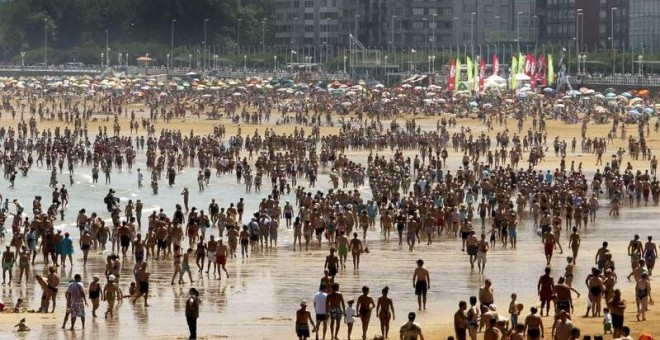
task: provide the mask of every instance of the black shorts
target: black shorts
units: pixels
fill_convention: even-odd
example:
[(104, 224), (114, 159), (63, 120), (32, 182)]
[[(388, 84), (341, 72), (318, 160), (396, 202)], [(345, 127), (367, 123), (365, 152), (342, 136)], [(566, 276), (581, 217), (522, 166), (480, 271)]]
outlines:
[(336, 267), (328, 267), (329, 275), (330, 276), (334, 277), (337, 274), (338, 270)]
[(165, 249), (167, 244), (166, 240), (158, 240), (157, 243), (158, 248), (163, 249)]
[(317, 323), (320, 322), (322, 322), (326, 320), (327, 319), (327, 315), (325, 314), (316, 314), (316, 319)]
[(149, 282), (138, 282), (139, 284), (139, 292), (143, 294), (147, 294), (149, 291)]
[(467, 329), (465, 328), (461, 328), (455, 327), (456, 340), (466, 340), (467, 338)]
[(471, 232), (467, 231), (469, 232), (461, 232), (461, 236), (462, 240), (465, 240), (470, 236)]
[(417, 281), (415, 285), (415, 295), (426, 295), (428, 290), (428, 285), (426, 281)]
[(556, 304), (556, 310), (558, 311), (563, 310), (570, 314), (571, 308), (571, 302), (567, 300), (558, 300)]
[(122, 247), (128, 247), (130, 244), (130, 236), (125, 235), (121, 235), (123, 236), (120, 236), (120, 242)]
[(303, 327), (299, 326), (296, 326), (296, 333), (298, 337), (302, 338), (306, 338), (310, 337), (310, 331), (308, 326)]
[(86, 251), (84, 250), (88, 250), (90, 249), (90, 245), (88, 244), (82, 244), (81, 246), (81, 250)]
[(622, 315), (611, 314), (612, 318), (612, 325), (614, 329), (622, 329), (624, 324), (624, 316)]
[(251, 235), (250, 238), (250, 240), (255, 242), (259, 240), (259, 235)]

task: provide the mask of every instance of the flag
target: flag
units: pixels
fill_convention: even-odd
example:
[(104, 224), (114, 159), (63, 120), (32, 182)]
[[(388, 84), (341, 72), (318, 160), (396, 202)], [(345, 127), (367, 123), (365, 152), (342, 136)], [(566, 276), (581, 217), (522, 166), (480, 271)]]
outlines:
[(529, 54), (528, 59), (529, 57), (530, 63), (530, 74), (534, 75), (535, 73), (536, 75), (536, 69), (537, 67), (535, 58), (533, 54)]
[(525, 70), (526, 64), (526, 60), (525, 56), (521, 53), (519, 51), (518, 64), (518, 73), (523, 73)]
[(291, 50), (291, 54), (297, 54), (297, 51), (293, 50)]
[(516, 88), (516, 82), (515, 77), (518, 71), (518, 65), (517, 58), (514, 56), (512, 57), (511, 68), (510, 76), (511, 80), (511, 88)]
[(495, 54), (493, 55), (492, 66), (492, 70), (494, 75), (498, 75), (499, 71), (499, 60), (497, 54)]
[(456, 72), (456, 60), (452, 59), (451, 58), (450, 64), (450, 68), (448, 82), (448, 90), (450, 91), (454, 91), (456, 87), (456, 76), (455, 78)]
[(485, 67), (485, 62), (482, 58), (480, 62), (479, 77), (479, 90), (481, 93), (484, 89), (484, 81), (485, 71), (486, 65)]
[(548, 56), (548, 63), (547, 67), (548, 71), (547, 80), (548, 85), (551, 86), (554, 84), (554, 72), (553, 57), (550, 53)]
[(465, 63), (466, 66), (464, 67), (467, 67), (468, 81), (472, 80), (473, 74), (471, 72), (475, 70), (472, 68), (472, 59), (469, 58), (471, 57), (467, 57)]
[[(479, 65), (477, 61), (477, 59), (475, 59), (473, 64), (474, 68), (474, 72), (473, 74), (475, 79), (474, 80), (473, 88), (475, 92), (479, 90), (479, 84), (478, 80), (479, 72)], [(480, 60), (480, 56), (478, 59)]]
[(462, 74), (460, 58), (456, 58), (456, 77), (455, 75), (456, 80), (455, 83), (457, 89), (461, 79), (461, 74)]
[(537, 78), (539, 82), (543, 87), (547, 86), (546, 75), (546, 68), (544, 55), (540, 54), (537, 59), (537, 65), (538, 63), (537, 72)]

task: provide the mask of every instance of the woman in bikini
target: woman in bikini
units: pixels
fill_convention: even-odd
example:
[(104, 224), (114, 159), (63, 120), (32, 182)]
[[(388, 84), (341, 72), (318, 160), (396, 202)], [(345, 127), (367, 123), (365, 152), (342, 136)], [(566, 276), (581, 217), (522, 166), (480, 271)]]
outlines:
[(373, 299), (369, 295), (369, 288), (366, 286), (362, 286), (362, 295), (357, 299), (357, 303), (356, 308), (362, 324), (362, 328), (363, 334), (362, 339), (366, 340), (366, 335), (369, 325), (372, 310), (375, 306)]
[(103, 300), (108, 302), (108, 308), (104, 315), (106, 319), (109, 313), (111, 317), (114, 317), (114, 308), (115, 302), (117, 298), (122, 299), (122, 293), (120, 289), (116, 284), (114, 275), (109, 275), (108, 281), (104, 287), (102, 296)]
[(376, 307), (377, 311), (377, 315), (380, 321), (381, 334), (385, 339), (388, 338), (388, 335), (390, 323), (390, 319), (394, 320), (395, 316), (393, 304), (392, 300), (387, 296), (389, 291), (389, 287), (385, 287), (382, 291), (382, 296), (378, 298)]
[(651, 295), (651, 285), (649, 279), (648, 273), (643, 273), (641, 279), (637, 281), (635, 288), (636, 298), (638, 306), (637, 319), (639, 321), (646, 321), (646, 312), (648, 308), (649, 303), (653, 302)]
[(603, 282), (600, 276), (601, 273), (600, 270), (594, 268), (591, 275), (587, 278), (587, 285), (589, 292), (589, 298), (591, 301), (592, 307), (592, 317), (600, 315), (601, 305), (602, 296), (605, 289)]
[(102, 292), (98, 277), (94, 275), (93, 280), (93, 282), (89, 284), (88, 295), (89, 293), (89, 298), (92, 302), (92, 316), (97, 318), (96, 311), (99, 307), (99, 304), (102, 296)]

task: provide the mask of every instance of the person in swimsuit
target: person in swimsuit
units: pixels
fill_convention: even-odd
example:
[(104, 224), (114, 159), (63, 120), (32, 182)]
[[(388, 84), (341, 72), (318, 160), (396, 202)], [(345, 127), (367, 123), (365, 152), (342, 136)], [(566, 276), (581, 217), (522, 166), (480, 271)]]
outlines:
[[(223, 244), (223, 240), (221, 239), (220, 239), (217, 247), (217, 251), (216, 262), (218, 267), (225, 272), (227, 278), (229, 278), (228, 272), (226, 268), (227, 259), (228, 255), (228, 248), (227, 246)], [(218, 279), (221, 280), (221, 274), (220, 272)]]
[(175, 244), (174, 249), (173, 260), (173, 264), (174, 272), (172, 277), (171, 284), (174, 285), (175, 283), (174, 281), (177, 275), (178, 273), (179, 275), (179, 279), (178, 283), (183, 285), (183, 278), (182, 280), (183, 275), (181, 263), (181, 258), (182, 260), (183, 255), (179, 246)]
[(413, 312), (408, 313), (408, 322), (401, 326), (400, 331), (400, 340), (424, 340), (424, 336), (423, 336), (421, 328), (418, 324), (414, 322), (417, 315)]
[(598, 268), (593, 268), (592, 273), (587, 279), (586, 283), (589, 291), (589, 299), (591, 300), (592, 308), (592, 318), (600, 314), (602, 295), (605, 289), (602, 279), (600, 278), (601, 272)]
[(645, 243), (644, 250), (644, 257), (649, 274), (650, 275), (652, 275), (652, 273), (654, 266), (658, 253), (656, 244), (652, 241), (652, 236), (648, 236), (648, 242)]
[(431, 288), (430, 281), (430, 276), (428, 270), (424, 266), (424, 260), (420, 259), (416, 261), (417, 265), (413, 274), (413, 286), (415, 289), (415, 295), (417, 295), (418, 305), (418, 309), (422, 311), (422, 303), (424, 310), (426, 309), (427, 291)]
[(339, 234), (341, 234), (337, 237), (336, 242), (339, 257), (342, 268), (346, 268), (345, 264), (347, 259), (349, 240), (344, 231), (340, 231)]
[(115, 276), (111, 274), (108, 278), (108, 281), (104, 287), (102, 297), (103, 301), (107, 301), (108, 305), (108, 309), (105, 313), (105, 318), (107, 318), (109, 313), (111, 317), (114, 317), (114, 306), (117, 299), (121, 299), (123, 297), (122, 293), (120, 289), (115, 282)]
[(638, 307), (637, 320), (640, 321), (646, 321), (646, 312), (650, 303), (653, 303), (653, 300), (651, 296), (651, 286), (648, 274), (647, 273), (643, 273), (641, 278), (636, 282), (635, 290)]
[(376, 308), (378, 317), (380, 322), (381, 334), (384, 339), (387, 339), (389, 331), (390, 325), (390, 319), (395, 320), (395, 314), (392, 299), (387, 296), (389, 292), (389, 287), (384, 287), (382, 291), (382, 296), (378, 298)]
[(11, 284), (12, 276), (12, 272), (15, 260), (15, 256), (13, 252), (11, 251), (11, 247), (8, 245), (5, 252), (3, 252), (2, 257), (3, 285), (6, 283), (5, 280), (5, 276), (8, 271), (9, 277), (9, 284)]
[(530, 312), (532, 313), (527, 316), (524, 325), (528, 340), (538, 340), (544, 338), (544, 329), (543, 322), (540, 316), (536, 314), (539, 310), (535, 307), (531, 307)]
[(363, 251), (363, 246), (362, 241), (358, 239), (358, 233), (354, 232), (356, 233), (353, 233), (354, 238), (350, 241), (350, 248), (352, 256), (354, 268), (354, 270), (358, 270), (359, 268), (360, 260), (360, 256)]
[(543, 316), (542, 312), (544, 307), (546, 308), (546, 316), (549, 316), (549, 311), (551, 303), (553, 299), (553, 295), (554, 277), (550, 276), (551, 268), (546, 266), (545, 270), (545, 274), (540, 277), (537, 286), (537, 291), (540, 298), (541, 304), (540, 310), (541, 312), (540, 316)]
[(330, 276), (335, 277), (338, 271), (339, 259), (335, 254), (336, 249), (333, 247), (331, 248), (330, 249), (330, 254), (326, 256), (326, 260), (324, 265), (324, 269), (328, 269)]
[(91, 299), (92, 305), (92, 315), (93, 317), (97, 317), (96, 313), (95, 313), (98, 308), (99, 308), (99, 304), (102, 297), (102, 292), (98, 277), (94, 275), (93, 280), (93, 282), (89, 284), (88, 292), (90, 301)]
[(309, 311), (307, 311), (307, 303), (304, 299), (300, 304), (301, 308), (296, 312), (296, 322), (295, 324), (296, 334), (299, 340), (307, 340), (310, 336), (310, 331), (308, 323), (311, 323), (312, 327), (312, 332), (316, 332), (316, 325), (313, 320)]
[(373, 299), (369, 295), (369, 288), (366, 286), (362, 286), (362, 294), (357, 300), (356, 308), (358, 312), (358, 315), (361, 319), (363, 335), (362, 338), (366, 340), (366, 335), (369, 325), (372, 310), (375, 306)]
[(327, 295), (326, 300), (326, 312), (329, 314), (331, 323), (330, 322), (331, 338), (334, 339), (338, 338), (338, 334), (341, 323), (341, 319), (344, 314), (345, 306), (343, 295), (339, 290), (339, 283), (333, 283), (332, 287), (332, 291)]

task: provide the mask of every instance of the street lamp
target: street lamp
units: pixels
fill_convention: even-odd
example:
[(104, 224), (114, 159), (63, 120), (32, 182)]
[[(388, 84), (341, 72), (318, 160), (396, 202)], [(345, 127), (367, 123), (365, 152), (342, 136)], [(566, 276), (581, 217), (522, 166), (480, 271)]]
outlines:
[(106, 41), (106, 67), (110, 65), (109, 56), (110, 53), (108, 52), (110, 51), (109, 47), (108, 30), (109, 29), (105, 29)]
[[(174, 39), (174, 26), (177, 21), (177, 19), (172, 19), (171, 24), (171, 41), (170, 56), (173, 57)], [(172, 64), (171, 62), (168, 62), (168, 68), (171, 68)]]
[(431, 62), (432, 68), (432, 74), (435, 74), (435, 62), (436, 56), (434, 55), (431, 56), (432, 64)]
[(167, 63), (168, 71), (169, 71), (170, 60), (171, 56), (172, 55), (168, 54), (166, 55), (167, 59)]
[(343, 73), (346, 74), (346, 69), (347, 57), (345, 54), (343, 57)]
[(516, 39), (517, 43), (517, 47), (519, 53), (520, 51), (520, 16), (524, 13), (522, 12), (517, 12), (517, 37)]
[(46, 16), (44, 19), (44, 66), (46, 69), (48, 68), (47, 63), (47, 39), (48, 35), (47, 34), (47, 25), (48, 19)]
[(470, 40), (471, 54), (474, 59), (474, 43), (473, 39), (474, 35), (474, 21), (476, 16), (476, 12), (472, 12), (471, 15), (471, 33)]
[(427, 57), (428, 61), (428, 71), (426, 72), (430, 73), (431, 71), (431, 57), (430, 55)]
[(615, 73), (616, 61), (616, 54), (614, 38), (614, 12), (619, 8), (615, 7), (611, 7), (611, 45), (613, 57), (612, 66), (612, 75), (616, 74)]
[(275, 54), (274, 59), (274, 68), (275, 72), (277, 69), (277, 65), (278, 67), (277, 62), (277, 57)]
[(247, 55), (244, 55), (243, 60), (244, 58), (244, 72), (247, 72), (246, 62), (247, 60)]
[(582, 54), (582, 72), (583, 74), (587, 74), (586, 69), (586, 58), (587, 58), (586, 54)]
[[(580, 29), (579, 22), (580, 16), (584, 15), (583, 14), (583, 10), (581, 9), (577, 9), (576, 12), (576, 20), (575, 29), (577, 38), (577, 44), (580, 45), (581, 45), (580, 34)], [(577, 51), (578, 54), (580, 51), (580, 47), (582, 46), (578, 46)]]
[(264, 18), (261, 20), (262, 30), (261, 44), (262, 46), (262, 53), (265, 53), (265, 28), (266, 18)]
[(189, 59), (189, 69), (192, 69), (192, 54), (190, 54), (188, 55)]
[(23, 70), (25, 65), (24, 60), (24, 59), (26, 52), (23, 51), (19, 54), (21, 54), (21, 69)]
[(240, 47), (240, 23), (241, 23), (243, 19), (242, 18), (238, 18), (237, 21), (236, 36), (236, 40), (237, 52)]
[(642, 55), (638, 55), (638, 72), (641, 77), (642, 74), (643, 57)]
[(207, 17), (205, 20), (204, 18), (204, 28), (203, 55), (203, 61), (204, 69), (206, 69), (207, 65), (206, 60), (207, 52), (207, 24), (209, 20)]
[(424, 17), (422, 19), (423, 23), (424, 35), (424, 48), (426, 53), (428, 53), (428, 26), (427, 21), (428, 23), (428, 18)]
[[(456, 24), (454, 24), (456, 28), (457, 33), (456, 36), (457, 57), (457, 59), (460, 55), (459, 35), (458, 25)], [(454, 17), (453, 20), (455, 23), (460, 20), (459, 17)]]
[(104, 57), (105, 53), (101, 52), (101, 69), (103, 69), (104, 65)]

